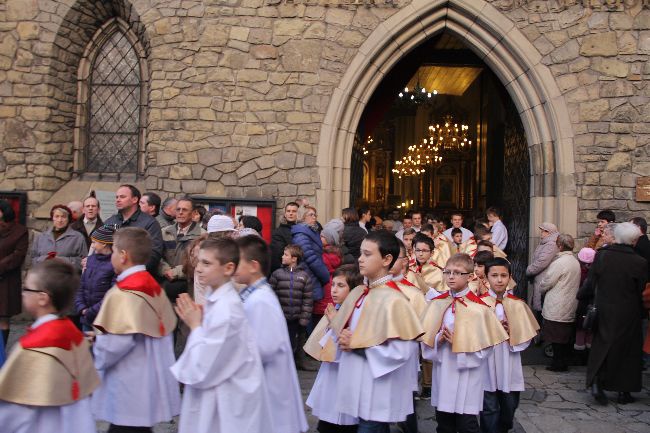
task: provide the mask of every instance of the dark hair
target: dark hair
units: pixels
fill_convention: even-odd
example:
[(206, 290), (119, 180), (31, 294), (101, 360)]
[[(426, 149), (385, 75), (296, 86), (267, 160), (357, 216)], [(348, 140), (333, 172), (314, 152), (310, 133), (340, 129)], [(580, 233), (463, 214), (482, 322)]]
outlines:
[(423, 215), (421, 211), (417, 210), (411, 212), (411, 218), (416, 214), (420, 215), (421, 218), (422, 216)]
[(486, 263), (485, 266), (485, 274), (487, 275), (491, 267), (500, 266), (504, 267), (507, 269), (509, 276), (511, 273), (511, 265), (509, 261), (504, 258), (498, 257), (497, 257), (492, 260)]
[(171, 203), (176, 201), (176, 198), (172, 196), (168, 196), (162, 203), (161, 207), (164, 209), (165, 208), (171, 204)]
[(14, 221), (16, 216), (15, 212), (8, 201), (4, 200), (0, 200), (0, 210), (2, 213), (2, 220), (7, 223)]
[(415, 229), (411, 227), (411, 228), (404, 229), (402, 236), (414, 234), (416, 234), (418, 233)]
[(388, 269), (392, 268), (399, 255), (399, 245), (397, 242), (397, 238), (391, 233), (384, 230), (372, 231), (363, 239), (377, 244), (377, 245), (382, 258), (390, 254), (392, 257), (391, 263), (389, 264)]
[(300, 208), (300, 205), (294, 201), (287, 203), (284, 207), (285, 211), (287, 208), (287, 207), (292, 206), (299, 208)]
[(266, 242), (261, 238), (259, 236), (249, 235), (237, 239), (237, 244), (240, 250), (240, 258), (249, 261), (255, 261), (259, 263), (260, 267), (260, 272), (264, 275), (268, 274), (270, 263), (270, 250)]
[(344, 208), (342, 211), (342, 218), (344, 223), (358, 222), (359, 220), (359, 216), (357, 212), (354, 208), (348, 207), (350, 208)]
[(134, 186), (130, 184), (123, 184), (119, 186), (118, 189), (124, 187), (129, 189), (131, 193), (132, 197), (137, 197), (138, 199), (138, 201), (141, 197), (142, 196), (139, 190)]
[(283, 250), (288, 251), (290, 256), (298, 259), (297, 262), (300, 263), (303, 259), (304, 255), (302, 249), (299, 245), (295, 244), (288, 244)]
[(419, 243), (424, 243), (430, 247), (430, 248), (432, 252), (435, 248), (435, 244), (433, 240), (429, 237), (421, 233), (417, 233), (412, 242), (414, 249), (418, 242)]
[[(475, 239), (477, 239), (484, 235), (492, 233), (490, 231), (490, 230), (485, 227), (486, 226), (476, 225), (474, 231), (474, 235)], [(461, 230), (459, 229), (452, 229), (452, 234), (454, 230)]]
[(194, 199), (189, 196), (182, 196), (177, 199), (177, 203), (181, 201), (185, 201), (190, 203), (191, 207), (192, 211), (193, 210), (197, 207), (196, 206)]
[(145, 229), (138, 227), (124, 227), (117, 230), (113, 236), (114, 248), (117, 250), (123, 250), (127, 252), (131, 260), (135, 264), (146, 264), (150, 258), (152, 247), (152, 241), (150, 235)]
[(53, 258), (36, 264), (31, 268), (29, 272), (38, 276), (36, 284), (39, 289), (49, 294), (52, 304), (57, 312), (62, 312), (70, 307), (76, 291), (80, 284), (80, 280), (77, 272), (71, 264), (59, 258)]
[(647, 229), (648, 225), (646, 220), (642, 217), (635, 217), (630, 220), (630, 222), (631, 222), (637, 226), (638, 226), (640, 230), (644, 235), (647, 234)]
[(434, 233), (434, 228), (432, 224), (427, 224), (429, 223), (422, 225), (421, 230), (420, 228), (420, 233), (425, 232)]
[(477, 252), (473, 259), (474, 263), (480, 265), (484, 265), (488, 262), (494, 259), (494, 257), (493, 253), (486, 251), (480, 251), (478, 252)]
[(397, 238), (400, 251), (401, 254), (403, 252), (407, 257), (407, 250), (405, 245), (403, 241), (398, 238)]
[(490, 214), (498, 216), (500, 218), (502, 217), (502, 213), (501, 209), (495, 206), (491, 206), (486, 210), (486, 214)]
[(404, 219), (412, 219), (413, 211), (409, 211), (405, 214)]
[(243, 215), (240, 219), (241, 224), (246, 228), (250, 228), (255, 230), (256, 231), (261, 234), (263, 226), (262, 222), (261, 221), (258, 217), (249, 215)]
[[(240, 259), (240, 251), (237, 242), (231, 238), (227, 237), (217, 238), (209, 237), (200, 243), (199, 248), (203, 250), (211, 251), (218, 262), (222, 265), (229, 263), (233, 263), (237, 269)], [(248, 237), (254, 237), (253, 235)]]
[(464, 215), (460, 212), (452, 212), (450, 216), (450, 220), (455, 216), (460, 216), (464, 221)]
[(193, 211), (195, 211), (199, 214), (200, 218), (199, 223), (202, 223), (207, 213), (207, 209), (202, 205), (195, 205), (195, 208), (194, 206)]
[(154, 213), (155, 216), (158, 216), (160, 211), (161, 203), (161, 199), (159, 195), (155, 193), (151, 192), (146, 192), (141, 196), (146, 197), (147, 203), (155, 208)]
[(455, 234), (462, 234), (462, 230), (459, 228), (453, 228), (451, 231), (452, 238)]
[(344, 277), (351, 290), (360, 285), (363, 284), (363, 277), (360, 273), (357, 265), (353, 264), (347, 264), (338, 267), (332, 274), (332, 278), (340, 276)]
[(371, 210), (367, 207), (360, 207), (358, 211), (358, 215), (359, 219), (362, 219), (360, 218)]
[(485, 240), (481, 240), (477, 242), (477, 247), (484, 246), (490, 247), (492, 249), (494, 245), (491, 241)]
[(611, 223), (611, 222), (615, 222), (616, 219), (615, 214), (612, 210), (607, 209), (599, 212), (598, 211), (597, 218), (599, 220), (605, 220)]

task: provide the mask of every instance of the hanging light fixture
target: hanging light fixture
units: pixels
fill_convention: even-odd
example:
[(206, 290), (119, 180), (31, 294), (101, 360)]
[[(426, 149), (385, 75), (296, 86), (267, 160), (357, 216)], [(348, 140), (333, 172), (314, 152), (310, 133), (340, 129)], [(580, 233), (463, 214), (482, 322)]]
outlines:
[(408, 85), (402, 91), (398, 93), (399, 98), (405, 101), (409, 101), (417, 104), (431, 101), (432, 96), (438, 95), (438, 91), (436, 89), (428, 90), (425, 88), (420, 86), (418, 78), (418, 82), (414, 89), (409, 89)]
[(441, 122), (429, 126), (429, 144), (437, 143), (438, 148), (447, 151), (454, 151), (465, 152), (470, 150), (473, 142), (468, 138), (469, 126), (455, 122), (452, 115), (448, 113)]
[(411, 176), (423, 174), (427, 167), (438, 165), (442, 163), (442, 157), (440, 154), (440, 148), (435, 144), (431, 144), (427, 139), (423, 139), (422, 143), (409, 146), (405, 156), (395, 162), (395, 168), (391, 171), (397, 174), (400, 179), (403, 176)]

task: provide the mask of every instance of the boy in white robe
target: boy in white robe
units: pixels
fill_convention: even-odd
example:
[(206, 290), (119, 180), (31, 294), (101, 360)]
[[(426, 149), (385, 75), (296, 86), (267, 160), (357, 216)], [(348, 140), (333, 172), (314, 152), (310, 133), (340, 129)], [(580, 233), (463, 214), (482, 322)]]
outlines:
[(421, 318), (426, 333), (422, 338), (423, 357), (433, 361), (431, 404), (436, 408), (437, 432), (467, 432), (475, 433), (479, 431), (478, 415), (482, 407), (483, 399), (482, 395), (485, 363), (491, 351), (492, 346), (506, 340), (508, 335), (487, 305), (469, 289), (468, 284), (473, 268), (473, 262), (469, 255), (460, 253), (453, 256), (448, 260), (444, 270), (445, 282), (451, 290), (432, 300)]
[(362, 284), (363, 280), (356, 265), (342, 265), (335, 270), (332, 277), (331, 295), (335, 305), (329, 304), (325, 311), (325, 315), (312, 332), (304, 347), (305, 352), (321, 362), (321, 365), (306, 403), (312, 410), (312, 414), (319, 419), (317, 430), (321, 433), (357, 433), (358, 419), (340, 412), (336, 408), (335, 400), (337, 393), (337, 384), (339, 365), (336, 354), (337, 348), (335, 341), (336, 339), (331, 330), (330, 323), (336, 315), (341, 305), (350, 292), (352, 288)]
[(390, 423), (402, 422), (414, 411), (412, 398), (414, 371), (417, 367), (417, 362), (413, 362), (415, 341), (422, 333), (422, 327), (408, 299), (400, 290), (389, 271), (399, 256), (399, 247), (396, 237), (385, 231), (375, 231), (368, 234), (362, 243), (359, 264), (360, 273), (369, 281), (368, 286), (357, 286), (346, 299), (331, 324), (334, 335), (338, 336), (339, 371), (336, 402), (337, 410), (360, 419), (358, 433), (388, 432)]
[(505, 258), (495, 258), (485, 264), (485, 272), (489, 282), (490, 290), (480, 298), (492, 307), (495, 314), (509, 334), (509, 340), (496, 345), (488, 359), (487, 384), (484, 394), (483, 409), (480, 414), (481, 433), (497, 433), (509, 431), (513, 426), (515, 412), (519, 402), (520, 391), (524, 391), (524, 380), (521, 362), (521, 352), (526, 349), (539, 330), (539, 326), (528, 306), (524, 301), (511, 294), (509, 289), (511, 277), (510, 272), (510, 264)]
[(234, 278), (237, 283), (246, 286), (238, 293), (244, 305), (244, 309), (258, 348), (262, 362), (266, 383), (266, 390), (271, 411), (269, 432), (278, 433), (296, 433), (308, 431), (308, 427), (290, 341), (286, 321), (277, 297), (264, 276), (268, 274), (270, 262), (270, 249), (263, 239), (257, 236), (244, 236), (236, 240), (240, 250), (240, 260)]
[(92, 410), (96, 418), (111, 423), (108, 433), (121, 433), (150, 431), (155, 424), (169, 421), (180, 412), (180, 394), (178, 384), (168, 369), (176, 362), (173, 347), (173, 334), (177, 321), (171, 303), (158, 283), (145, 269), (153, 246), (147, 230), (135, 227), (125, 227), (115, 232), (111, 261), (117, 276), (116, 285), (107, 292), (93, 326), (98, 331), (93, 348), (95, 363), (103, 384), (92, 396)]
[(180, 318), (191, 330), (184, 351), (171, 370), (180, 383), (185, 384), (178, 433), (268, 433), (269, 412), (260, 357), (240, 300), (231, 280), (239, 261), (239, 249), (234, 240), (226, 238), (205, 240), (200, 245), (196, 274), (202, 285), (208, 288), (203, 308), (192, 301), (188, 294), (181, 294), (177, 300), (176, 310)]
[(79, 279), (73, 266), (59, 259), (51, 259), (35, 265), (29, 272), (25, 280), (22, 297), (24, 311), (36, 319), (25, 335), (20, 338), (0, 372), (0, 432), (5, 433), (46, 433), (59, 432), (96, 433), (96, 428), (90, 407), (90, 395), (99, 385), (99, 378), (93, 364), (88, 345), (83, 335), (68, 318), (59, 318), (58, 313), (69, 305), (79, 284)]

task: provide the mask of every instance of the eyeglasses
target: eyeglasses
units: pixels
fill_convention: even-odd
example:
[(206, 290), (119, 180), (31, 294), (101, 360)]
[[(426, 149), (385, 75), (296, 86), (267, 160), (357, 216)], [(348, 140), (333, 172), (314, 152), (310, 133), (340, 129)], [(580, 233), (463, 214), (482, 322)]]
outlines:
[(429, 253), (432, 251), (428, 249), (424, 250), (420, 249), (416, 249), (414, 250), (416, 254), (425, 253)]
[(318, 216), (314, 213), (309, 213), (305, 214), (305, 216), (312, 217), (312, 216), (314, 217)]
[(409, 260), (409, 258), (405, 256), (401, 257), (396, 258), (399, 260)]
[(458, 277), (464, 275), (468, 275), (472, 273), (470, 272), (465, 272), (451, 271), (445, 270), (442, 272), (445, 276), (449, 276)]

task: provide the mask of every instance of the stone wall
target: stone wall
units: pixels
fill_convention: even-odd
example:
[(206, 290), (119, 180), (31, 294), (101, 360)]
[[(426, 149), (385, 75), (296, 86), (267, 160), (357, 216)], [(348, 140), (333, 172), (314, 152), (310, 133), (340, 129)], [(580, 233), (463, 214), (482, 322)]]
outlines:
[[(276, 197), (280, 206), (299, 195), (313, 199), (320, 182), (316, 160), (322, 124), (331, 98), (360, 46), (379, 31), (381, 23), (401, 9), (409, 8), (411, 0), (390, 1), (376, 0), (374, 5), (332, 5), (333, 1), (245, 0), (7, 0), (0, 5), (0, 190), (28, 190), (31, 210), (40, 206), (67, 182), (75, 179), (74, 155), (78, 65), (90, 40), (103, 23), (116, 15), (129, 24), (145, 48), (149, 72), (145, 188), (164, 192), (236, 197)], [(650, 205), (634, 201), (635, 178), (650, 173), (649, 97), (650, 11), (636, 4), (613, 11), (603, 10), (598, 0), (577, 4), (571, 0), (497, 0), (489, 2), (502, 12), (501, 19), (513, 21), (538, 50), (564, 96), (573, 126), (579, 236), (591, 232), (598, 208), (611, 207), (624, 218), (637, 213), (650, 217)], [(449, 2), (480, 4), (480, 0)]]

